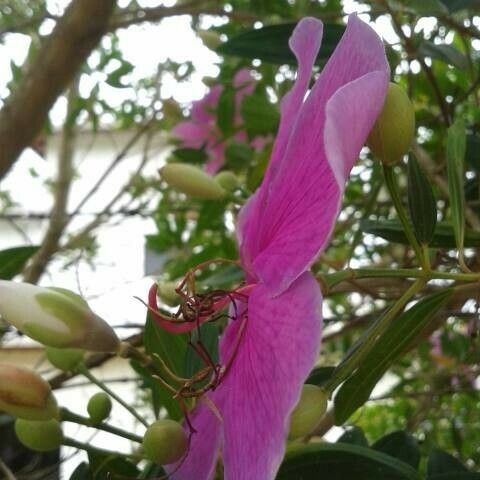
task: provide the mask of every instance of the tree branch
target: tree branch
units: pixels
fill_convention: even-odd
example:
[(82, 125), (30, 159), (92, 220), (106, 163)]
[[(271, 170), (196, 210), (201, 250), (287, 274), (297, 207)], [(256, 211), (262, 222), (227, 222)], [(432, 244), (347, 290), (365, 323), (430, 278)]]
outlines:
[(73, 0), (51, 34), (43, 44), (38, 54), (29, 66), (19, 86), (8, 99), (0, 112), (0, 179), (4, 177), (25, 147), (30, 144), (41, 129), (47, 118), (48, 112), (60, 94), (64, 91), (88, 56), (96, 46), (106, 31), (110, 16), (115, 6), (115, 0)]

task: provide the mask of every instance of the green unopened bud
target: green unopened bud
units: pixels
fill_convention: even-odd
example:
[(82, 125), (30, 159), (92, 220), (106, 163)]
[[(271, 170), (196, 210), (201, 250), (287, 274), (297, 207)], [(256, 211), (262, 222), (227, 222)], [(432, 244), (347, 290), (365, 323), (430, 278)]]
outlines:
[(189, 196), (204, 199), (217, 200), (223, 198), (227, 192), (210, 176), (200, 169), (191, 165), (179, 163), (169, 163), (160, 170), (161, 177), (171, 187)]
[(236, 190), (239, 186), (239, 180), (237, 176), (233, 172), (229, 171), (222, 171), (215, 176), (214, 179), (223, 189), (229, 192)]
[(49, 383), (47, 382), (35, 372), (27, 369), (6, 364), (0, 364), (0, 410), (5, 412), (15, 417), (30, 420), (47, 420), (53, 418), (58, 418), (59, 414), (58, 407), (55, 398), (52, 393)]
[(321, 388), (315, 385), (305, 384), (303, 387), (300, 399), (292, 413), (290, 427), (289, 438), (293, 439), (308, 435), (316, 426), (326, 412), (328, 400), (328, 394)]
[(98, 392), (91, 397), (87, 405), (87, 410), (92, 424), (95, 425), (99, 424), (109, 417), (112, 407), (112, 402), (109, 396), (104, 392)]
[(162, 465), (170, 464), (180, 460), (187, 451), (188, 443), (187, 437), (181, 425), (173, 420), (166, 419), (157, 421), (150, 426), (145, 433), (143, 440), (143, 447), (146, 458), (153, 462)]
[(181, 298), (175, 290), (178, 284), (175, 282), (158, 282), (157, 295), (166, 305), (172, 306), (176, 306), (180, 304)]
[(206, 30), (197, 30), (197, 34), (201, 39), (205, 46), (213, 50), (217, 50), (215, 49), (222, 43), (220, 37), (217, 32)]
[(27, 447), (35, 451), (44, 452), (59, 448), (63, 441), (63, 435), (60, 423), (54, 419), (43, 421), (34, 421), (19, 419), (17, 419), (15, 423), (15, 433), (20, 442)]
[(45, 350), (48, 361), (54, 366), (59, 369), (66, 372), (73, 371), (77, 368), (79, 364), (83, 362), (84, 356), (84, 351), (79, 349), (61, 348), (47, 347)]
[(71, 291), (59, 288), (45, 288), (25, 283), (20, 283), (8, 281), (0, 281), (0, 315), (8, 322), (33, 339), (45, 345), (60, 348), (72, 347), (93, 351), (108, 352), (115, 351), (119, 343), (117, 336), (109, 325), (92, 311), (88, 305), (82, 298)]
[(375, 124), (367, 140), (367, 144), (374, 156), (384, 163), (388, 165), (394, 164), (400, 161), (405, 154), (409, 151), (415, 134), (415, 114), (413, 106), (409, 98), (404, 90), (396, 84), (390, 83), (382, 111), (377, 119)]

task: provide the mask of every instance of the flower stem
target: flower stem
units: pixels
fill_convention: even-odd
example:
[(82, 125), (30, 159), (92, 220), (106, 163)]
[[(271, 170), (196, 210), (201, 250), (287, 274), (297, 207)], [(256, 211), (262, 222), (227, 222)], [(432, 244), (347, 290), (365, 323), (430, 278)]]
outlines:
[(71, 447), (88, 452), (96, 453), (101, 455), (108, 456), (113, 456), (117, 457), (120, 455), (123, 457), (127, 457), (135, 461), (139, 461), (144, 460), (144, 457), (138, 454), (126, 454), (104, 449), (97, 447), (92, 446), (88, 444), (83, 443), (68, 437), (64, 437), (63, 445)]
[(104, 391), (121, 405), (128, 411), (140, 422), (146, 427), (149, 426), (148, 422), (133, 408), (129, 405), (123, 400), (104, 383), (98, 379), (89, 371), (85, 365), (80, 365), (78, 368), (79, 373), (85, 376), (85, 377)]
[(407, 238), (414, 250), (418, 260), (424, 269), (428, 269), (427, 266), (422, 249), (415, 236), (414, 232), (408, 219), (407, 213), (401, 200), (397, 184), (394, 173), (394, 168), (391, 166), (384, 165), (384, 170), (385, 182), (392, 198), (393, 203)]
[(89, 418), (79, 415), (65, 408), (61, 408), (61, 417), (62, 421), (65, 421), (75, 423), (107, 432), (127, 439), (138, 443), (142, 443), (142, 438), (134, 434), (113, 426), (105, 423), (96, 424), (92, 424)]
[(377, 340), (388, 328), (393, 320), (404, 308), (409, 301), (422, 289), (426, 282), (425, 279), (419, 278), (411, 285), (388, 311), (368, 328), (352, 347), (343, 360), (336, 368), (331, 379), (326, 384), (324, 388), (331, 393), (346, 379), (354, 372), (360, 363), (369, 352)]

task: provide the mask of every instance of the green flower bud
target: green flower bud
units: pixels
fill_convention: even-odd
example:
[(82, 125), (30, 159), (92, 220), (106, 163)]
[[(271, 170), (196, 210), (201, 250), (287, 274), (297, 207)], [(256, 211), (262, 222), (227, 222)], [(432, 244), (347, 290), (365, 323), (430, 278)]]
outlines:
[(59, 288), (45, 288), (25, 283), (20, 283), (0, 280), (0, 314), (8, 322), (33, 339), (45, 345), (59, 348), (74, 347), (92, 351), (108, 352), (115, 351), (119, 343), (117, 336), (109, 325), (92, 311), (88, 305), (82, 298), (71, 291)]
[(146, 431), (143, 440), (143, 447), (146, 458), (153, 462), (162, 465), (170, 464), (180, 460), (187, 451), (188, 443), (187, 436), (180, 424), (172, 420), (165, 419), (154, 422)]
[(0, 410), (4, 411), (9, 414), (16, 417), (29, 420), (47, 420), (53, 418), (58, 418), (59, 414), (58, 407), (55, 398), (52, 393), (49, 383), (33, 371), (27, 369), (6, 364), (0, 364)]
[(237, 176), (233, 172), (229, 171), (222, 171), (215, 176), (214, 179), (223, 189), (229, 192), (236, 190), (239, 186), (239, 180)]
[(95, 425), (99, 424), (109, 417), (112, 407), (112, 402), (109, 396), (104, 392), (98, 392), (91, 397), (87, 405), (87, 410), (92, 424)]
[(160, 282), (156, 285), (158, 286), (157, 291), (157, 296), (167, 305), (172, 306), (176, 306), (180, 304), (181, 299), (177, 292), (176, 293), (177, 282)]
[(179, 163), (169, 163), (160, 170), (160, 174), (163, 180), (170, 186), (176, 190), (192, 197), (214, 200), (218, 200), (224, 197), (226, 193), (224, 189), (210, 176), (200, 169), (191, 165)]
[(222, 43), (220, 39), (220, 37), (216, 32), (207, 30), (197, 30), (197, 34), (201, 39), (205, 46), (212, 50), (216, 50), (217, 47)]
[(15, 423), (15, 432), (17, 437), (22, 444), (34, 451), (45, 452), (59, 448), (63, 441), (63, 435), (60, 423), (54, 419), (43, 421), (33, 421), (21, 419), (17, 419)]
[(83, 361), (84, 357), (84, 351), (77, 349), (46, 347), (46, 355), (48, 360), (52, 365), (60, 370), (67, 372), (76, 370), (79, 364)]
[(289, 438), (293, 439), (308, 435), (316, 426), (326, 412), (328, 400), (328, 394), (321, 388), (315, 385), (305, 384), (303, 387), (300, 399), (292, 413), (290, 427)]
[(375, 124), (367, 140), (367, 144), (374, 156), (384, 163), (388, 165), (394, 164), (400, 161), (405, 154), (409, 151), (415, 134), (415, 114), (413, 106), (409, 98), (404, 90), (396, 84), (390, 83), (382, 111), (377, 119)]

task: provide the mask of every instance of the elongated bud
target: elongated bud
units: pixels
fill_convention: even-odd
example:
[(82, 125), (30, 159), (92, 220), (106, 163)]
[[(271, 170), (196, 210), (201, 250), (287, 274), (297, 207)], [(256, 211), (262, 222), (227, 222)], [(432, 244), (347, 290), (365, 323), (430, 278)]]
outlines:
[(98, 392), (91, 397), (87, 405), (87, 410), (91, 421), (93, 425), (97, 425), (107, 419), (110, 414), (112, 407), (112, 402), (109, 396), (104, 392)]
[(215, 176), (214, 179), (223, 189), (229, 192), (236, 190), (239, 186), (239, 180), (237, 176), (233, 172), (229, 171), (222, 171)]
[(54, 419), (43, 421), (36, 421), (17, 419), (15, 423), (15, 433), (20, 442), (27, 447), (35, 451), (44, 452), (59, 448), (63, 441), (63, 435), (60, 423)]
[(301, 397), (291, 416), (289, 438), (293, 439), (308, 435), (316, 426), (326, 412), (328, 400), (328, 394), (321, 388), (315, 385), (305, 384), (302, 389)]
[(400, 87), (394, 83), (390, 83), (383, 108), (367, 140), (367, 144), (374, 156), (384, 163), (390, 165), (399, 162), (402, 158), (410, 149), (415, 133), (415, 114), (413, 106), (405, 91)]
[(59, 412), (55, 398), (51, 391), (50, 385), (41, 377), (35, 372), (24, 368), (2, 363), (0, 366), (0, 411), (4, 411), (12, 416), (29, 420), (47, 420), (53, 418), (58, 418)]
[(200, 169), (191, 165), (179, 163), (169, 163), (160, 170), (160, 175), (165, 182), (174, 189), (192, 197), (204, 199), (218, 200), (224, 197), (226, 192), (215, 180)]
[(33, 339), (45, 345), (60, 348), (73, 347), (91, 351), (107, 352), (115, 351), (119, 343), (117, 336), (109, 325), (92, 311), (86, 302), (79, 296), (69, 290), (58, 288), (45, 288), (25, 283), (20, 283), (8, 281), (0, 281), (0, 315), (8, 322)]
[(177, 283), (175, 282), (158, 282), (157, 285), (157, 295), (165, 304), (173, 307), (179, 305), (181, 299), (176, 291)]
[(84, 358), (84, 351), (78, 349), (62, 348), (46, 347), (46, 355), (48, 360), (52, 365), (61, 370), (67, 372), (74, 371), (83, 360)]
[(197, 30), (197, 34), (200, 38), (201, 39), (205, 46), (212, 50), (216, 50), (217, 47), (222, 44), (220, 37), (216, 32), (207, 30)]
[(154, 422), (146, 431), (142, 443), (145, 456), (151, 461), (161, 465), (165, 465), (173, 463), (181, 459), (187, 450), (188, 444), (187, 437), (181, 425), (173, 420), (164, 419)]

